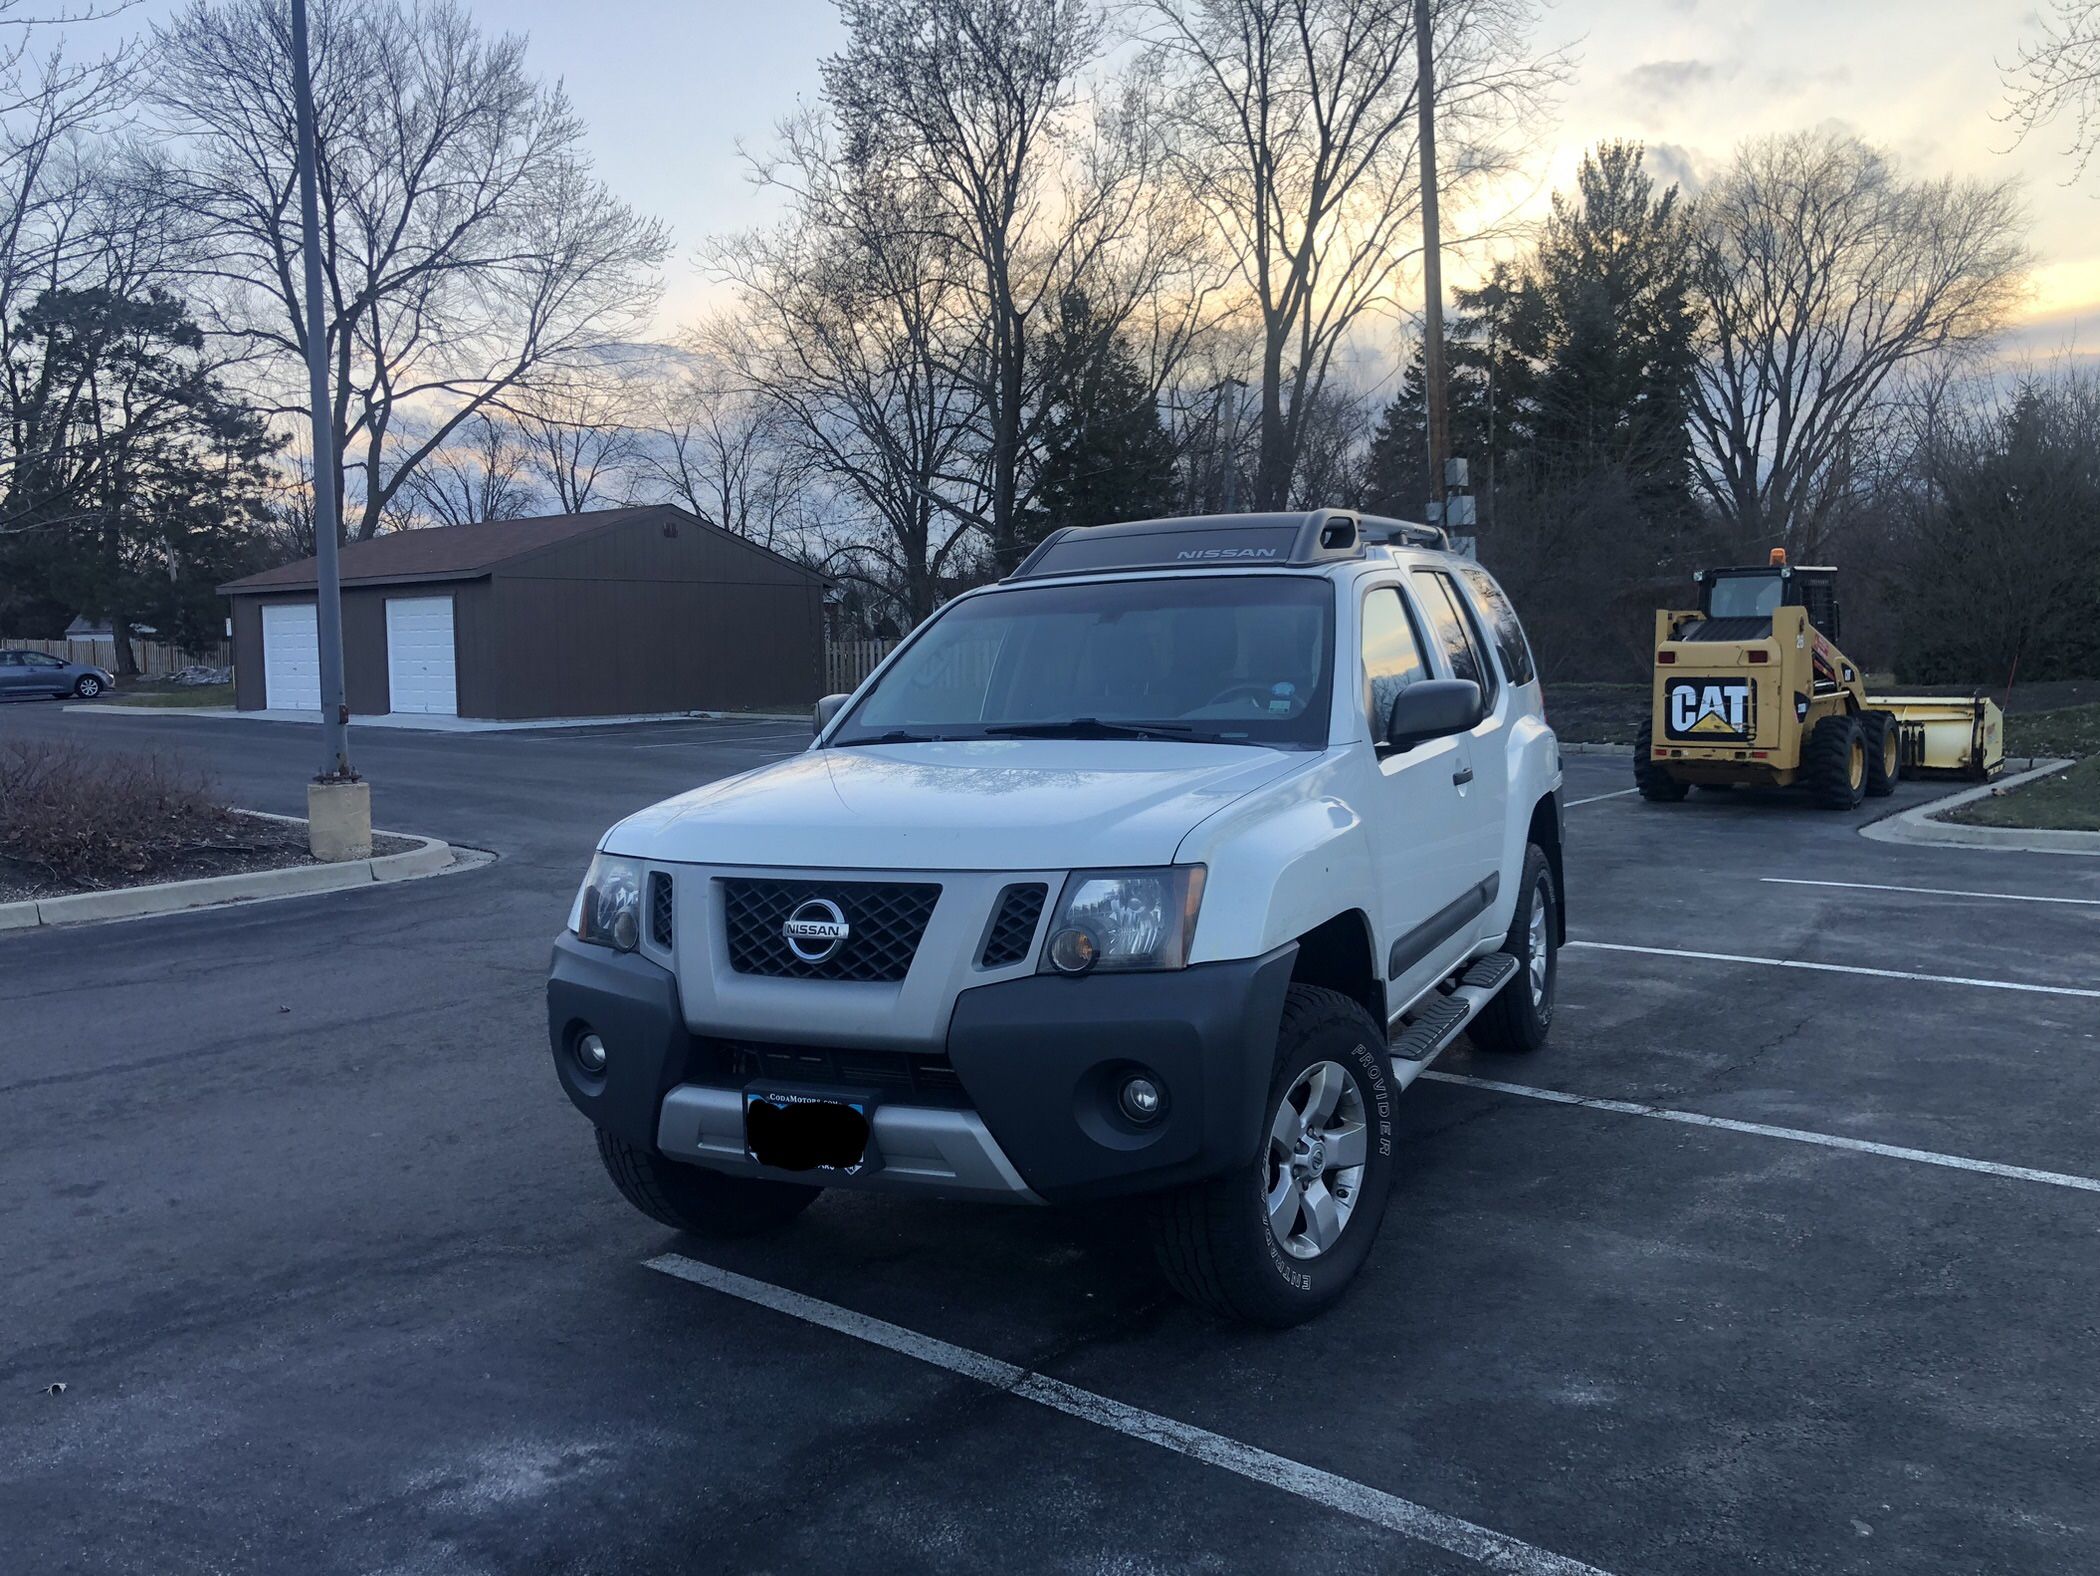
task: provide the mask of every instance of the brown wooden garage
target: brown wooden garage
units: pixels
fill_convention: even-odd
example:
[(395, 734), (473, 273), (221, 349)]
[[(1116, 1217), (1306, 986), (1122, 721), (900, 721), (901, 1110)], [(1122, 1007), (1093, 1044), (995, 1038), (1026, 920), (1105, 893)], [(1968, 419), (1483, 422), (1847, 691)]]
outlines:
[[(340, 557), (346, 690), (353, 715), (417, 712), (494, 719), (522, 719), (808, 706), (820, 690), (823, 575), (671, 506), (647, 506), (398, 532), (344, 547)], [(230, 602), (237, 706), (241, 709), (318, 709), (314, 561), (308, 558), (221, 586)]]

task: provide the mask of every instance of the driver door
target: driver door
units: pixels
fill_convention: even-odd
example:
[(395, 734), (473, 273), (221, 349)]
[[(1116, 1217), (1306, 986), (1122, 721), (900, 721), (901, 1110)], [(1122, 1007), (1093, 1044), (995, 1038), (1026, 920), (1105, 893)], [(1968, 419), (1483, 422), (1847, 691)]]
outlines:
[(1379, 802), (1366, 821), (1381, 903), (1380, 959), (1389, 1001), (1397, 1007), (1412, 1000), (1452, 970), (1468, 950), (1479, 912), (1473, 901), (1472, 851), (1462, 790), (1469, 739), (1461, 733), (1395, 752), (1383, 743), (1393, 700), (1410, 684), (1434, 676), (1417, 621), (1397, 585), (1387, 583), (1366, 590), (1360, 612), (1364, 706)]

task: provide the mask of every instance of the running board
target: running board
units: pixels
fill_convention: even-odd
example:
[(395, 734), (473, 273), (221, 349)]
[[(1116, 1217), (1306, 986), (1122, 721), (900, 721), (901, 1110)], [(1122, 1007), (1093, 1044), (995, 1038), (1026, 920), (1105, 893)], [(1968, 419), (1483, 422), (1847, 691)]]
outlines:
[(1486, 1004), (1521, 971), (1521, 962), (1512, 954), (1497, 951), (1473, 961), (1449, 993), (1431, 996), (1389, 1045), (1392, 1072), (1402, 1091), (1458, 1036)]

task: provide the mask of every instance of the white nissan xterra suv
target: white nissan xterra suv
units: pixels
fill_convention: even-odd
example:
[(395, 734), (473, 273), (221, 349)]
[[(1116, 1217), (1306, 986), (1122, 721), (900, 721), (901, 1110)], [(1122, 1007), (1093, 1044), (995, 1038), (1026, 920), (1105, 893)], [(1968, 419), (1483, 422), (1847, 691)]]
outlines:
[(1149, 1194), (1157, 1258), (1180, 1292), (1229, 1317), (1286, 1326), (1335, 1301), (1371, 1251), (1394, 1178), (1394, 1100), (1461, 1031), (1493, 1051), (1532, 1051), (1548, 1033), (1563, 931), (1559, 755), (1523, 631), (1499, 586), (1428, 527), (1326, 511), (1145, 521), (1055, 532), (1004, 581), (956, 598), (919, 627), (851, 697), (827, 697), (807, 752), (641, 810), (605, 834), (554, 954), (547, 1001), (554, 1063), (621, 1193), (656, 1221), (697, 1234), (746, 1234), (786, 1224), (829, 1186), (1041, 1204)]

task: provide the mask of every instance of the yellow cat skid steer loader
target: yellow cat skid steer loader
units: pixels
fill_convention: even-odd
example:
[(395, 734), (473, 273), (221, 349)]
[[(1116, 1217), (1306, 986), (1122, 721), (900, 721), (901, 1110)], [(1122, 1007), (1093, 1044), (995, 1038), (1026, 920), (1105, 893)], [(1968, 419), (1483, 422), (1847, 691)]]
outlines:
[(1692, 786), (1721, 790), (1739, 785), (1805, 785), (1818, 806), (1853, 809), (1868, 795), (1887, 795), (1904, 774), (1933, 772), (1987, 779), (2003, 762), (2003, 718), (1996, 704), (1981, 697), (1869, 697), (1859, 668), (1838, 648), (1839, 624), (1835, 569), (1790, 565), (1776, 548), (1767, 566), (1700, 571), (1698, 609), (1658, 611), (1650, 714), (1636, 746), (1634, 779), (1644, 800), (1681, 801)]

